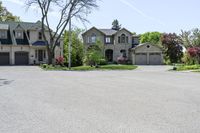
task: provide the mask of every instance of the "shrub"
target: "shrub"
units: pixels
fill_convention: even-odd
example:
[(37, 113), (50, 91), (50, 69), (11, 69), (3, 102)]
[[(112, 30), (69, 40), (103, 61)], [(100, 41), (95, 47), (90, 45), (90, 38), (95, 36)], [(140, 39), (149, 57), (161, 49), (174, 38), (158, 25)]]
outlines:
[(187, 54), (188, 52), (189, 58), (190, 58), (196, 61), (194, 62), (199, 64), (200, 62), (200, 47), (192, 47), (187, 49)]
[(44, 69), (48, 67), (48, 64), (41, 64), (40, 67), (44, 68)]
[(64, 66), (64, 58), (60, 56), (61, 57), (57, 57), (56, 60), (56, 65)]
[(104, 59), (100, 59), (99, 65), (107, 65), (109, 63)]
[(128, 57), (125, 57), (121, 56), (117, 58), (117, 63), (120, 64), (127, 64), (128, 59), (126, 58)]
[(189, 53), (185, 53), (182, 59), (182, 62), (187, 65), (193, 65), (198, 63), (196, 59), (195, 58), (190, 56)]

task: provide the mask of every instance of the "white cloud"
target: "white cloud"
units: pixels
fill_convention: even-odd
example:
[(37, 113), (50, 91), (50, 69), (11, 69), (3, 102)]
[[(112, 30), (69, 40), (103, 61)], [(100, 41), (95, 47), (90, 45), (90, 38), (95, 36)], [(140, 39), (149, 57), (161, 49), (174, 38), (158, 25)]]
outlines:
[(126, 5), (132, 9), (145, 18), (149, 20), (151, 20), (161, 25), (165, 26), (166, 24), (160, 20), (157, 19), (146, 14), (141, 10), (136, 7), (133, 3), (133, 0), (132, 3), (126, 0), (118, 0), (121, 2)]

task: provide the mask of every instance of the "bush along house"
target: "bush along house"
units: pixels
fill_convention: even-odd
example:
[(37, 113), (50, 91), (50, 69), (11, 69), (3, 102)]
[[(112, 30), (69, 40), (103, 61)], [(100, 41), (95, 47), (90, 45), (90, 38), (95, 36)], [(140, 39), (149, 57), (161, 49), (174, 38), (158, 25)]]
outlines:
[[(0, 22), (0, 65), (28, 65), (37, 64), (48, 63), (47, 49), (46, 44), (47, 44), (43, 39), (43, 37), (41, 31), (41, 22), (39, 21), (35, 23), (23, 22)], [(61, 39), (60, 44), (56, 45), (55, 52), (55, 58), (57, 58), (61, 56), (63, 56), (63, 42)], [(46, 29), (45, 34), (49, 41), (49, 35), (47, 30)]]
[(139, 44), (139, 36), (133, 35), (130, 31), (125, 28), (119, 29), (121, 30), (105, 29), (99, 29), (95, 27), (92, 27), (92, 28), (83, 33), (82, 35), (84, 43), (85, 49), (86, 50), (91, 46), (95, 44), (98, 40), (99, 41), (103, 44), (104, 44), (104, 55), (108, 62), (121, 62), (125, 61), (131, 63), (135, 65), (159, 65), (163, 64), (163, 53), (162, 49), (157, 46), (153, 44), (147, 43), (143, 44)]

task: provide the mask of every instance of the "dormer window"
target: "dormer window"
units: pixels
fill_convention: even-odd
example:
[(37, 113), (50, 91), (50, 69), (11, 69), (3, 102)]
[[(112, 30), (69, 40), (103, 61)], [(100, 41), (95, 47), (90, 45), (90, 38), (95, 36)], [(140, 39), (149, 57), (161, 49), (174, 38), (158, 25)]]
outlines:
[(38, 32), (38, 39), (41, 40), (43, 39), (42, 34), (42, 32)]
[(15, 38), (18, 39), (23, 39), (23, 31), (15, 31)]
[(0, 39), (7, 39), (7, 31), (5, 30), (0, 30)]
[(96, 43), (96, 35), (94, 34), (92, 34), (91, 38), (91, 42), (94, 43)]

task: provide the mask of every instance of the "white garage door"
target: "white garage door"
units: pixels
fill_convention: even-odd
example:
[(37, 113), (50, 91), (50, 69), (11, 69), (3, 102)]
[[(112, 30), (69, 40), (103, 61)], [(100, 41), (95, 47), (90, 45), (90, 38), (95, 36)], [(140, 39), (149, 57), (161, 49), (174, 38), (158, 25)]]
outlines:
[(135, 57), (135, 61), (136, 65), (147, 65), (147, 54), (145, 53), (137, 53)]
[(152, 65), (161, 65), (162, 63), (162, 58), (160, 53), (150, 53), (149, 60), (149, 64)]

